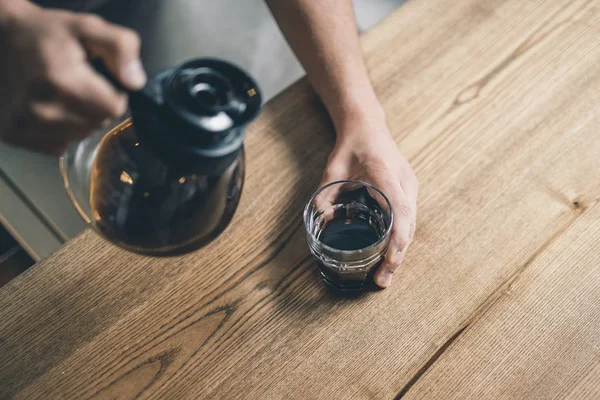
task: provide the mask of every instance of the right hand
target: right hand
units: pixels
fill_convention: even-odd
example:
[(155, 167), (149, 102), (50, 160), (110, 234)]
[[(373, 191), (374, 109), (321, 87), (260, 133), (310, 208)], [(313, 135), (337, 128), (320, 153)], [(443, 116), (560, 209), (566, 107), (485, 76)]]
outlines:
[(331, 182), (343, 180), (358, 180), (370, 183), (384, 192), (391, 204), (394, 218), (390, 244), (382, 264), (375, 273), (374, 278), (375, 283), (382, 288), (390, 286), (394, 274), (402, 262), (415, 233), (416, 228), (418, 181), (408, 161), (401, 152), (389, 131), (383, 112), (378, 104), (374, 109), (365, 104), (366, 115), (349, 119), (337, 127), (336, 144), (329, 158), (327, 167), (324, 172), (321, 187)]
[(127, 108), (127, 98), (94, 70), (88, 61), (93, 58), (100, 58), (115, 77), (129, 90), (139, 90), (146, 84), (146, 76), (139, 58), (140, 40), (136, 33), (128, 29), (111, 24), (94, 15), (40, 8), (24, 0), (0, 0), (0, 47), (3, 53), (3, 60), (0, 64), (0, 139), (11, 144), (50, 154), (61, 154), (70, 141), (82, 139), (105, 124), (112, 118), (122, 116)]

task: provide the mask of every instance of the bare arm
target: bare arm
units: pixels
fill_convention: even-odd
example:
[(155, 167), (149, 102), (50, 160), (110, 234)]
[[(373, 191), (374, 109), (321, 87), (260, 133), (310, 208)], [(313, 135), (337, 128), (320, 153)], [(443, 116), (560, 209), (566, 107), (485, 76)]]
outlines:
[(340, 135), (344, 123), (350, 119), (367, 117), (384, 119), (384, 116), (370, 81), (359, 44), (359, 39), (352, 7), (350, 0), (330, 0), (326, 1), (310, 0), (266, 0), (281, 29), (307, 73), (309, 80), (324, 103)]
[(334, 123), (337, 138), (335, 147), (330, 156), (321, 184), (339, 180), (357, 179), (369, 182), (382, 189), (391, 201), (394, 214), (394, 223), (391, 243), (384, 262), (375, 275), (375, 282), (382, 287), (389, 286), (395, 271), (402, 261), (414, 234), (416, 221), (418, 182), (408, 162), (399, 150), (388, 129), (384, 113), (371, 84), (361, 51), (352, 6), (350, 0), (266, 0), (281, 29), (306, 71), (310, 82), (323, 101)]

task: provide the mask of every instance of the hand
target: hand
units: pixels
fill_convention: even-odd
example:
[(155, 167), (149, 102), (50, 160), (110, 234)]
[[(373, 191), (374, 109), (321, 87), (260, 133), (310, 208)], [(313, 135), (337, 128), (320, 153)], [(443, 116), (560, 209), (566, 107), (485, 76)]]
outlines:
[(93, 70), (89, 63), (89, 58), (101, 58), (113, 74), (130, 90), (139, 90), (145, 85), (146, 77), (139, 58), (140, 39), (133, 31), (113, 25), (93, 15), (46, 9), (41, 8), (23, 0), (0, 0), (0, 46), (3, 50), (3, 59), (0, 70), (0, 138), (9, 143), (47, 153), (60, 154), (70, 141), (83, 138), (112, 118), (123, 114), (128, 106), (126, 96), (118, 91), (105, 79)]
[(323, 175), (321, 186), (334, 181), (345, 180), (360, 180), (370, 183), (382, 191), (391, 202), (394, 218), (391, 241), (383, 263), (376, 272), (374, 278), (377, 285), (384, 288), (390, 285), (395, 271), (401, 263), (410, 243), (413, 238), (416, 226), (416, 207), (418, 188), (418, 181), (411, 167), (397, 146), (390, 134), (384, 120), (380, 122), (355, 122), (349, 123), (338, 129), (338, 137), (336, 145), (329, 158), (328, 164)]

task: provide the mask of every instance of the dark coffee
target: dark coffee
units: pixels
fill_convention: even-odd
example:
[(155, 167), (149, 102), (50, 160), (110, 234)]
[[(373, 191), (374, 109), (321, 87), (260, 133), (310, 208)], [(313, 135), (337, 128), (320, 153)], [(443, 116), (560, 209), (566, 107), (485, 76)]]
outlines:
[(120, 246), (136, 252), (152, 255), (173, 255), (195, 250), (218, 236), (230, 222), (239, 201), (244, 179), (244, 154), (242, 149), (231, 165), (219, 173), (205, 174), (189, 165), (183, 166), (165, 162), (146, 147), (139, 143), (133, 127), (130, 123), (120, 130), (108, 133), (103, 139), (98, 149), (91, 175), (91, 194), (92, 222), (107, 238)]
[[(332, 219), (326, 222), (321, 228), (318, 235), (318, 240), (325, 245), (337, 250), (348, 251), (359, 251), (375, 244), (385, 235), (386, 227), (383, 218), (383, 212), (380, 206), (369, 194), (365, 189), (343, 193), (335, 202), (345, 203), (345, 206), (336, 208)], [(362, 291), (365, 287), (373, 285), (373, 273), (382, 260), (378, 260), (374, 264), (364, 268), (335, 268), (319, 263), (319, 268), (326, 283), (337, 291), (348, 292)]]
[(369, 246), (378, 241), (381, 235), (373, 225), (371, 221), (360, 218), (346, 219), (348, 218), (340, 218), (329, 221), (322, 230), (320, 236), (320, 241), (326, 245), (335, 249), (348, 251), (361, 249)]

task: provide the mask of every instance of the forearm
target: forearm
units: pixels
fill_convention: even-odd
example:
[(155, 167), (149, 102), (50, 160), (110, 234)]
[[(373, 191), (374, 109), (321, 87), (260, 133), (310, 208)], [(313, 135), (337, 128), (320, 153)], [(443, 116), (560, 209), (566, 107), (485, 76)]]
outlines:
[(338, 134), (345, 132), (344, 126), (357, 119), (384, 119), (384, 114), (373, 90), (362, 55), (353, 10), (350, 0), (266, 0), (281, 29), (307, 73), (308, 78), (325, 105), (336, 127)]

